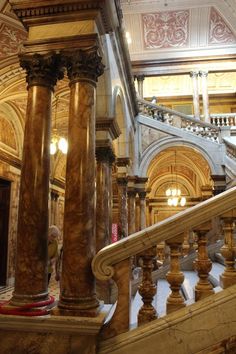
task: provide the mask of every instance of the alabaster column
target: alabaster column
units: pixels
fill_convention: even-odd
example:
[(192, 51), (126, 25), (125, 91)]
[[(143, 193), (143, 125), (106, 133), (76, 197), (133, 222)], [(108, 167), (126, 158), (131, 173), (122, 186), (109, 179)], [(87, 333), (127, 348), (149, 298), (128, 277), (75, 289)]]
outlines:
[(126, 237), (128, 234), (128, 219), (127, 198), (127, 185), (128, 181), (127, 177), (117, 177), (118, 193), (118, 238), (120, 239)]
[(144, 191), (138, 191), (138, 193), (140, 201), (140, 227), (142, 231), (145, 227), (146, 229), (146, 192)]
[(95, 294), (95, 280), (91, 268), (91, 263), (94, 256), (96, 247), (95, 236), (95, 228), (96, 224), (95, 217), (95, 115), (96, 85), (97, 77), (103, 73), (103, 66), (101, 63), (101, 57), (98, 55), (96, 46), (85, 49), (69, 50), (64, 52), (63, 56), (67, 69), (70, 82), (70, 102), (68, 132), (68, 140), (69, 144), (67, 156), (64, 223), (63, 254), (61, 284), (61, 291), (58, 305), (59, 313), (63, 314), (81, 316), (97, 316), (99, 303)]
[(111, 183), (112, 165), (115, 159), (115, 157), (111, 147), (107, 146), (107, 147), (96, 147), (97, 172), (96, 176), (97, 188), (97, 192), (96, 225), (96, 253), (101, 249), (107, 245), (111, 243), (111, 215), (112, 211), (111, 207), (112, 195), (112, 187)]
[(136, 230), (135, 219), (135, 205), (136, 189), (132, 188), (133, 189), (129, 188), (131, 189), (128, 188), (127, 197), (128, 195), (128, 231), (129, 235), (134, 234)]
[(19, 305), (23, 303), (31, 303), (37, 301), (48, 299), (47, 264), (48, 205), (50, 162), (50, 135), (52, 92), (58, 78), (62, 78), (63, 74), (60, 72), (59, 65), (60, 58), (54, 54), (50, 54), (42, 55), (36, 54), (34, 55), (22, 55), (20, 61), (21, 65), (26, 71), (27, 75), (26, 79), (28, 84), (28, 93), (22, 164), (19, 203), (15, 276), (15, 287), (11, 301), (11, 305)]
[(208, 73), (207, 71), (200, 71), (199, 74), (200, 78), (201, 76), (202, 86), (201, 84), (202, 89), (202, 93), (203, 107), (203, 111), (205, 122), (210, 123), (209, 108), (209, 102), (208, 89), (208, 85), (207, 81)]
[(199, 100), (198, 82), (198, 72), (193, 71), (191, 72), (190, 73), (190, 77), (192, 78), (193, 96), (193, 100), (194, 116), (196, 119), (200, 119), (200, 115)]

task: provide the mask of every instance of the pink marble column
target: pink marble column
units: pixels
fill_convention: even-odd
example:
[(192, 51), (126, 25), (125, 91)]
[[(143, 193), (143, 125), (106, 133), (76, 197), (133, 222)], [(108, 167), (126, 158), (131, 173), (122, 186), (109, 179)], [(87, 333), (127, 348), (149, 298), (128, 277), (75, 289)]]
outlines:
[(67, 315), (78, 316), (97, 316), (99, 304), (95, 292), (95, 280), (91, 268), (91, 262), (95, 254), (96, 245), (95, 238), (95, 228), (96, 224), (95, 217), (95, 115), (96, 95), (96, 83), (97, 79), (103, 72), (103, 66), (101, 63), (101, 58), (97, 52), (97, 46), (86, 49), (77, 49), (64, 52), (64, 58), (67, 69), (70, 82), (70, 108), (69, 113), (68, 136), (69, 147), (67, 157), (64, 224), (63, 252), (61, 286), (61, 291), (58, 305), (59, 313)]
[(47, 249), (48, 215), (49, 178), (50, 164), (50, 155), (49, 151), (50, 141), (51, 108), (53, 88), (58, 78), (62, 78), (63, 74), (60, 70), (60, 59), (58, 55), (52, 54), (48, 54), (42, 55), (36, 54), (34, 55), (23, 55), (20, 60), (21, 66), (27, 71), (28, 94), (24, 140), (20, 190), (18, 219), (15, 282), (15, 287), (11, 301), (11, 305), (19, 305), (47, 299), (48, 295), (47, 270)]
[(133, 234), (136, 230), (135, 217), (135, 209), (136, 201), (135, 202), (136, 194), (137, 193), (135, 188), (128, 188), (127, 197), (128, 195), (128, 231), (129, 235)]
[(146, 192), (144, 191), (138, 191), (138, 193), (140, 201), (140, 227), (142, 231), (145, 227), (146, 229)]
[[(97, 141), (96, 152), (97, 167), (96, 180), (97, 193), (96, 210), (96, 252), (111, 243), (112, 223), (111, 225), (112, 215), (112, 176), (111, 178), (112, 170), (112, 163), (114, 162), (115, 158), (113, 151), (111, 146), (99, 146)], [(104, 301), (104, 303), (111, 303), (111, 299), (112, 287), (110, 281), (104, 281), (96, 280), (96, 293), (99, 299)]]
[(120, 239), (126, 237), (128, 234), (128, 219), (127, 198), (127, 185), (128, 181), (127, 177), (117, 177), (118, 193), (118, 238)]
[(198, 72), (193, 71), (191, 72), (190, 73), (190, 77), (192, 78), (193, 96), (193, 100), (194, 116), (196, 119), (200, 119), (200, 115), (199, 100), (198, 82)]
[(97, 146), (96, 149), (97, 171), (97, 175), (96, 179), (97, 183), (97, 197), (96, 220), (96, 253), (101, 249), (107, 245), (111, 243), (111, 229), (112, 199), (112, 186), (111, 182), (112, 178), (111, 176), (112, 172), (112, 163), (114, 162), (115, 158), (114, 154), (111, 147), (107, 146)]

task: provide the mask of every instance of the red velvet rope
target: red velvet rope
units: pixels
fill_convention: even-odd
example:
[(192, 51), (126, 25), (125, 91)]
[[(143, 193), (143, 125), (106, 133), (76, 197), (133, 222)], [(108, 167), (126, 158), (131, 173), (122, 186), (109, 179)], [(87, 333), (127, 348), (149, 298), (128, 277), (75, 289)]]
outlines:
[(49, 314), (49, 309), (43, 309), (35, 311), (34, 312), (33, 308), (43, 307), (51, 304), (55, 302), (55, 298), (53, 296), (49, 296), (49, 299), (47, 300), (37, 302), (23, 305), (19, 307), (9, 308), (5, 308), (6, 304), (9, 304), (9, 301), (3, 302), (5, 303), (0, 303), (0, 314), (14, 315), (23, 316), (41, 316)]

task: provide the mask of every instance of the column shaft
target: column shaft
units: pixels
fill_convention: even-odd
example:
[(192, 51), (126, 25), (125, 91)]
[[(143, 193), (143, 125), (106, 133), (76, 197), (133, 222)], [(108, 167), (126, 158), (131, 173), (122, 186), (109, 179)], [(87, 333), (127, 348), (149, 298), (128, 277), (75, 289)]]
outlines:
[(11, 301), (11, 305), (18, 305), (47, 299), (48, 295), (47, 282), (47, 249), (48, 217), (49, 178), (50, 164), (50, 156), (49, 152), (50, 140), (51, 107), (52, 99), (52, 91), (58, 77), (60, 77), (58, 68), (59, 64), (59, 57), (53, 54), (48, 54), (43, 56), (37, 54), (33, 56), (21, 56), (21, 65), (27, 71), (28, 95), (22, 164), (18, 219), (15, 282), (15, 287)]
[(101, 60), (97, 53), (97, 46), (87, 49), (72, 50), (64, 53), (64, 58), (68, 71), (68, 76), (70, 80), (70, 103), (68, 133), (69, 146), (67, 157), (64, 223), (63, 255), (60, 299), (58, 305), (60, 313), (64, 314), (80, 316), (96, 316), (98, 312), (98, 302), (95, 292), (95, 280), (91, 268), (91, 262), (95, 254), (95, 249), (96, 245), (95, 238), (95, 153), (95, 111), (96, 85), (97, 77), (103, 73), (103, 67)]
[(190, 75), (191, 79), (192, 77), (193, 93), (193, 100), (194, 116), (196, 119), (200, 119), (199, 99), (198, 84), (198, 72), (191, 72)]
[(201, 77), (202, 83), (202, 93), (203, 107), (203, 111), (205, 122), (210, 123), (209, 106), (208, 86), (207, 82), (208, 72), (199, 71), (199, 76)]

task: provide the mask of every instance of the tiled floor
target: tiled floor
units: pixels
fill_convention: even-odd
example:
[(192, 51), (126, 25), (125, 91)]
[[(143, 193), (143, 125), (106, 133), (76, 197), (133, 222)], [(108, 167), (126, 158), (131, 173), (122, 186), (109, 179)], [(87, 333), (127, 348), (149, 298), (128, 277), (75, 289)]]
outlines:
[[(14, 288), (12, 287), (1, 287), (0, 290), (0, 305), (11, 299)], [(59, 296), (59, 282), (57, 282), (53, 280), (52, 279), (49, 285), (49, 294), (55, 298), (55, 300), (58, 300)]]

